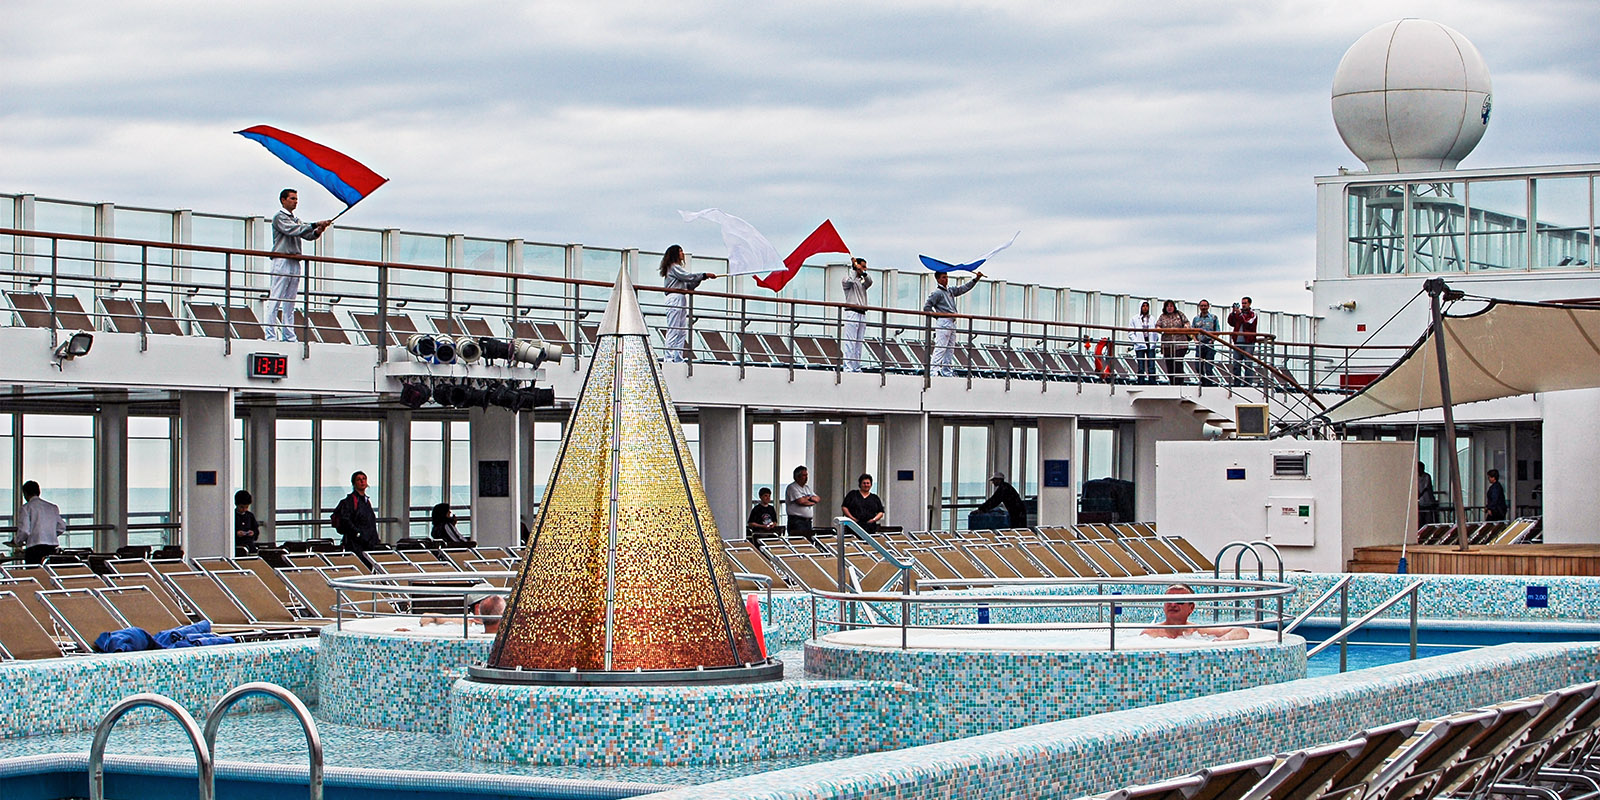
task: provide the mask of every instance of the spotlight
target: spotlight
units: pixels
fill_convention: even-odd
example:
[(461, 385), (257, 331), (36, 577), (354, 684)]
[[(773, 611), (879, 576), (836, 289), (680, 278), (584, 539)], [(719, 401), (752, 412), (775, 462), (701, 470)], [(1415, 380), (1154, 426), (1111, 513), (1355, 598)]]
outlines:
[(449, 406), (464, 408), (470, 404), (468, 398), (471, 387), (463, 384), (453, 384), (447, 396)]
[(520, 393), (513, 385), (506, 383), (500, 383), (489, 391), (489, 400), (492, 404), (515, 412), (519, 410)]
[(489, 405), (490, 391), (484, 388), (463, 386), (454, 398), (458, 407), (478, 407), (486, 409)]
[(54, 355), (58, 362), (71, 360), (89, 353), (92, 347), (93, 337), (90, 333), (80, 331), (74, 333), (55, 348)]
[(436, 342), (432, 337), (422, 334), (410, 336), (407, 342), (407, 349), (409, 353), (420, 359), (431, 359), (436, 353)]
[(563, 354), (563, 347), (558, 344), (527, 340), (516, 340), (513, 345), (513, 357), (518, 361), (530, 364), (534, 369), (546, 362), (559, 362)]
[(454, 384), (445, 382), (434, 385), (432, 396), (434, 402), (442, 406), (448, 406), (452, 405), (451, 398), (455, 388)]
[(400, 396), (401, 403), (408, 408), (417, 409), (430, 399), (432, 392), (426, 385), (420, 382), (407, 382), (402, 385)]
[(483, 358), (488, 361), (510, 361), (513, 354), (511, 342), (504, 340), (487, 337), (482, 337), (477, 340), (481, 346)]
[(457, 359), (464, 363), (470, 364), (479, 361), (483, 355), (481, 346), (475, 337), (464, 336), (455, 340), (455, 351)]
[(531, 387), (525, 390), (520, 390), (523, 400), (522, 406), (526, 408), (532, 408), (549, 407), (555, 405), (555, 396), (553, 388), (543, 387)]
[(451, 340), (445, 337), (441, 337), (435, 341), (435, 347), (434, 360), (439, 363), (449, 364), (455, 362), (457, 355), (457, 349), (455, 343)]

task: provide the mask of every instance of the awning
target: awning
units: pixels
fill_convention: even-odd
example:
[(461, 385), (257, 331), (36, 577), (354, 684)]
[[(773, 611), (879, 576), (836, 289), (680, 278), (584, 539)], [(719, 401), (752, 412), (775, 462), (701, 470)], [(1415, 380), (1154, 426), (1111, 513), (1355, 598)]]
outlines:
[[(1442, 321), (1453, 403), (1458, 404), (1541, 392), (1600, 387), (1600, 307), (1493, 300), (1483, 310), (1460, 316), (1445, 315)], [(1440, 407), (1441, 401), (1433, 326), (1397, 363), (1362, 390), (1320, 415), (1332, 423)]]

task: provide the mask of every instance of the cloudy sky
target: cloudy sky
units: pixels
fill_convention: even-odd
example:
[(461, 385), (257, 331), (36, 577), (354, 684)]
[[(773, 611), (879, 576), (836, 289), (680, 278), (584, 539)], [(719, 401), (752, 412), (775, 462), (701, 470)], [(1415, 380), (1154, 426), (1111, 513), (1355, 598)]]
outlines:
[[(0, 35), (0, 191), (151, 207), (271, 214), (278, 187), (308, 183), (233, 130), (264, 122), (313, 138), (359, 158), (392, 180), (344, 219), (358, 225), (658, 250), (673, 241), (706, 255), (726, 252), (713, 225), (681, 223), (675, 210), (716, 206), (749, 219), (784, 253), (826, 216), (873, 265), (913, 267), (917, 253), (966, 260), (1023, 231), (987, 272), (1014, 280), (1181, 297), (1253, 295), (1263, 307), (1309, 312), (1315, 226), (1312, 176), (1360, 165), (1339, 140), (1329, 114), (1329, 82), (1344, 50), (1368, 29), (1404, 15), (1434, 19), (1462, 31), (1481, 51), (1494, 75), (1495, 119), (1466, 167), (1600, 162), (1591, 124), (1600, 95), (1600, 28), (1592, 2), (1452, 0), (1448, 2), (1064, 2), (1060, 0), (780, 2), (487, 2), (205, 3), (6, 0)], [(331, 214), (340, 206), (314, 186), (302, 193), (302, 218)]]

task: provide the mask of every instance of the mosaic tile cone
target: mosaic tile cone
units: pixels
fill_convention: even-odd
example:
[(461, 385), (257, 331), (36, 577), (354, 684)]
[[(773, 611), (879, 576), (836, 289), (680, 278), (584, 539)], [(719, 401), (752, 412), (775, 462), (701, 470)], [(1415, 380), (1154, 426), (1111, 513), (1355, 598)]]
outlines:
[(662, 382), (632, 286), (623, 273), (614, 289), (591, 362), (541, 506), (541, 513), (487, 665), (497, 669), (606, 671), (607, 629), (611, 640), (610, 671), (713, 668), (762, 662), (758, 644), (734, 583), (731, 569), (673, 405)]

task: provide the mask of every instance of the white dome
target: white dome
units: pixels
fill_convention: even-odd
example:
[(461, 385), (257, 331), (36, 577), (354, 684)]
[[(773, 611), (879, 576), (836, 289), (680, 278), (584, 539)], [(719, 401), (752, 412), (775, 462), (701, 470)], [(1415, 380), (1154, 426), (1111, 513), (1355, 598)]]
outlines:
[(1430, 171), (1452, 169), (1477, 145), (1487, 127), (1491, 106), (1491, 83), (1488, 68), (1476, 48), (1462, 34), (1440, 23), (1416, 19), (1403, 19), (1379, 26), (1358, 39), (1343, 56), (1333, 80), (1332, 110), (1338, 132), (1350, 150), (1374, 172)]

